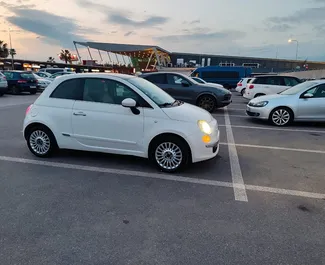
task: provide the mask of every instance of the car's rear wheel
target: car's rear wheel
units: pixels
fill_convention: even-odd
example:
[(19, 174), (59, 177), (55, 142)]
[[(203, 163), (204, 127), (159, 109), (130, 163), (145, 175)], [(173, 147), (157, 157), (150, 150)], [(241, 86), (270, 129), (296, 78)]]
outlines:
[(281, 107), (274, 109), (270, 114), (269, 120), (273, 125), (280, 126), (284, 126), (288, 125), (292, 122), (293, 118), (293, 114), (291, 110), (287, 108), (283, 107)]
[(206, 110), (211, 113), (212, 112), (213, 112), (216, 107), (216, 101), (214, 97), (210, 95), (203, 95), (199, 97), (197, 104), (200, 107)]
[(154, 162), (157, 167), (162, 171), (170, 173), (175, 172), (184, 168), (187, 166), (190, 160), (190, 150), (186, 142), (182, 138), (175, 136), (172, 135), (168, 136), (159, 138), (152, 143), (149, 152), (149, 159)]
[(262, 93), (258, 93), (253, 97), (255, 98), (266, 95)]
[(51, 156), (57, 147), (57, 144), (54, 136), (52, 132), (47, 127), (43, 126), (35, 126), (30, 129), (27, 133), (27, 137), (26, 137), (29, 150), (36, 156), (41, 157), (47, 157)]
[(31, 95), (35, 95), (37, 93), (37, 89), (30, 91), (30, 93)]
[(243, 96), (245, 93), (246, 88), (245, 90), (245, 88), (241, 90), (241, 95)]
[(0, 97), (2, 97), (4, 94), (5, 93), (0, 93)]
[(12, 92), (12, 94), (17, 95), (21, 93), (19, 88), (15, 86), (13, 86), (11, 90)]

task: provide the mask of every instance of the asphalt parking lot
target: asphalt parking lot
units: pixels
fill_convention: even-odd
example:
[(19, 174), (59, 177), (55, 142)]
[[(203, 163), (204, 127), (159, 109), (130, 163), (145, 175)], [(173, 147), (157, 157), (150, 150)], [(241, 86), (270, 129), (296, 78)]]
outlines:
[(226, 110), (219, 110), (213, 115), (217, 118), (221, 132), (221, 145), (220, 152), (216, 159), (194, 165), (184, 172), (174, 175), (161, 174), (145, 160), (139, 158), (70, 151), (61, 151), (55, 157), (44, 160), (34, 157), (29, 151), (22, 136), (22, 123), (27, 106), (35, 100), (36, 96), (26, 95), (17, 96), (5, 95), (0, 101), (0, 264), (79, 264), (250, 264), (325, 264), (325, 173), (324, 169), (325, 155), (325, 124), (297, 124), (284, 128), (273, 127), (264, 122), (251, 120), (245, 116), (245, 100), (234, 91), (233, 102)]

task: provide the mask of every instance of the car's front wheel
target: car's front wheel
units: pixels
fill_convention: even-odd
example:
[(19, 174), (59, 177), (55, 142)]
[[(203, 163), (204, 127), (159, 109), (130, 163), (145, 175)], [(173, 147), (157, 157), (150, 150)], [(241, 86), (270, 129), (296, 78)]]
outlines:
[(273, 110), (270, 114), (269, 120), (273, 125), (280, 126), (285, 126), (291, 123), (293, 119), (293, 114), (291, 110), (287, 108), (283, 107), (281, 107)]
[(43, 126), (35, 126), (37, 127), (32, 127), (27, 133), (27, 137), (26, 137), (29, 150), (36, 156), (41, 157), (48, 157), (53, 154), (53, 153), (57, 147), (57, 144), (55, 138), (53, 134), (47, 127)]
[(215, 98), (211, 95), (203, 95), (199, 97), (197, 104), (200, 107), (206, 110), (211, 113), (212, 112), (213, 112), (216, 107), (216, 102)]
[(157, 167), (162, 171), (170, 173), (175, 172), (186, 167), (190, 160), (190, 150), (186, 142), (181, 138), (176, 136), (170, 135), (171, 136), (161, 137), (155, 140), (151, 146), (149, 152), (149, 159), (154, 162)]

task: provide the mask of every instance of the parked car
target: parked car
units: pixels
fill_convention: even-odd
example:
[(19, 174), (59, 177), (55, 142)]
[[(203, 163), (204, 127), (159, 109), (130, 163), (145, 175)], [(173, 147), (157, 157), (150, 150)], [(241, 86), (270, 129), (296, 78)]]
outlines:
[(251, 77), (247, 78), (242, 78), (237, 84), (237, 86), (235, 90), (240, 93), (242, 94), (240, 95), (244, 95), (247, 83), (253, 78)]
[(225, 107), (231, 103), (232, 93), (226, 89), (217, 87), (214, 85), (205, 84), (201, 84), (192, 79), (192, 78), (180, 73), (157, 72), (153, 73), (146, 73), (139, 76), (155, 84), (176, 99), (198, 106), (210, 112), (212, 112), (217, 108)]
[(50, 78), (52, 80), (59, 76), (71, 74), (75, 74), (75, 72), (57, 72), (53, 74), (52, 74)]
[(3, 71), (3, 73), (6, 77), (8, 84), (8, 92), (16, 95), (21, 93), (22, 92), (28, 92), (31, 94), (36, 94), (38, 89), (38, 81), (35, 77), (32, 72), (28, 71)]
[(43, 72), (47, 73), (52, 74), (59, 72), (72, 72), (72, 69), (68, 68), (41, 68), (39, 71), (39, 72)]
[(191, 77), (197, 77), (201, 78), (207, 82), (211, 83), (215, 83), (222, 84), (224, 88), (230, 89), (231, 88), (235, 88), (237, 83), (239, 82), (241, 78), (249, 77), (250, 76), (252, 72), (252, 68), (247, 67), (235, 66), (209, 66), (205, 67), (200, 67), (195, 70), (191, 73)]
[(42, 91), (52, 82), (48, 79), (46, 79), (41, 77), (34, 73), (33, 74), (38, 81), (38, 87), (39, 91)]
[(53, 74), (51, 74), (47, 72), (43, 72), (39, 71), (35, 73), (42, 78), (50, 80), (50, 79), (52, 75)]
[(26, 111), (23, 128), (24, 136), (31, 152), (38, 157), (48, 157), (58, 148), (91, 151), (138, 156), (151, 159), (161, 171), (172, 172), (179, 170), (189, 164), (213, 158), (217, 155), (219, 148), (219, 131), (217, 122), (210, 113), (198, 107), (176, 100), (158, 87), (144, 79), (129, 75), (115, 74), (83, 74), (66, 75), (54, 80)]
[(220, 88), (225, 88), (221, 85), (216, 83), (209, 83), (198, 77), (190, 77), (193, 79), (197, 82), (201, 84), (204, 84), (213, 85)]
[(0, 73), (0, 97), (4, 95), (6, 92), (7, 94), (8, 88), (8, 83), (6, 79), (6, 77), (1, 71)]
[(293, 121), (302, 121), (325, 122), (325, 80), (317, 80), (313, 81), (306, 81), (290, 88), (277, 94), (258, 97), (249, 101), (246, 112), (251, 117), (268, 120), (273, 124), (277, 126), (283, 126), (287, 125)]
[(267, 75), (263, 76), (258, 76), (253, 78), (247, 83), (245, 91), (243, 96), (247, 99), (251, 99), (257, 97), (265, 95), (276, 94), (281, 92), (285, 90), (302, 82), (301, 80), (295, 77), (290, 76), (270, 75)]

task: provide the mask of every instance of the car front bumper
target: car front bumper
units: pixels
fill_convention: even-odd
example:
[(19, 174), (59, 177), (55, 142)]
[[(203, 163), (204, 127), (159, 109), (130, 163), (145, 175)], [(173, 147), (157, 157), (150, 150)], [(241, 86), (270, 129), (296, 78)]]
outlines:
[(266, 107), (258, 107), (248, 106), (247, 104), (246, 108), (246, 112), (247, 116), (254, 118), (256, 118), (266, 120), (268, 119), (271, 111), (271, 109)]

